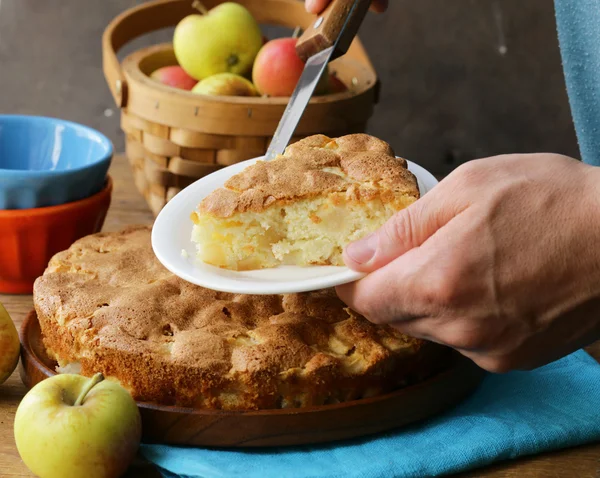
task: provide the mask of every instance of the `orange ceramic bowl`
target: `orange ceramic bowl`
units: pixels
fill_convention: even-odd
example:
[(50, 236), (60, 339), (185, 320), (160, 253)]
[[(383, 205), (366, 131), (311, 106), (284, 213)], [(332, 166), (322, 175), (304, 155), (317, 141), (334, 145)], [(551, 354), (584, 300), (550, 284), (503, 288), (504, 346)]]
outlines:
[(31, 293), (35, 279), (43, 273), (51, 257), (56, 253), (66, 249), (75, 241), (85, 236), (101, 230), (111, 201), (112, 181), (109, 176), (104, 187), (99, 193), (84, 199), (56, 206), (28, 209), (0, 210), (0, 293), (25, 294)]

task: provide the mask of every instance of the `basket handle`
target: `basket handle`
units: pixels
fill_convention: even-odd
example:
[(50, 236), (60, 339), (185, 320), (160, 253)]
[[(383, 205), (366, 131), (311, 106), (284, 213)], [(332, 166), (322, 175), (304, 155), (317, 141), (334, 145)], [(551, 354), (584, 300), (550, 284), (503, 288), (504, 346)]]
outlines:
[(104, 31), (102, 39), (103, 61), (103, 71), (113, 97), (118, 107), (122, 108), (127, 105), (127, 86), (117, 54), (122, 47), (130, 41), (142, 35), (159, 29), (177, 25), (181, 19), (190, 14), (199, 12), (192, 7), (192, 0), (154, 0), (125, 11), (112, 20)]

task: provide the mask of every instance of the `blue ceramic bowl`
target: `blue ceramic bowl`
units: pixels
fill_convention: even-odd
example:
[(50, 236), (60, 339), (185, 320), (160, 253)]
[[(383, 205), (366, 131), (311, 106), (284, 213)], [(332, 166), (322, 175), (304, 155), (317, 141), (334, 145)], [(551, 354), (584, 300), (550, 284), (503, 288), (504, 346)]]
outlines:
[(97, 193), (103, 188), (113, 153), (112, 142), (102, 134), (90, 128), (64, 120), (43, 117), (12, 115), (0, 115), (0, 209), (25, 209), (59, 205), (87, 198)]

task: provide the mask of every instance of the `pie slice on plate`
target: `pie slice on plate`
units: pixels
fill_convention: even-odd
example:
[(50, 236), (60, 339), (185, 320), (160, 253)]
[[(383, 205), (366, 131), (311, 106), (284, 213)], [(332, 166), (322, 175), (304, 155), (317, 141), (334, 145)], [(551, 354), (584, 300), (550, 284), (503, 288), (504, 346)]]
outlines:
[(281, 265), (343, 265), (342, 252), (346, 245), (378, 229), (396, 212), (407, 207), (420, 197), (416, 178), (408, 169), (405, 159), (396, 158), (391, 147), (383, 141), (365, 134), (354, 134), (334, 139), (321, 135), (312, 136), (289, 146), (283, 155), (269, 162), (259, 161), (228, 180), (223, 187), (216, 190), (205, 198), (191, 216), (193, 223), (192, 241), (196, 244), (198, 258), (203, 262), (227, 269), (240, 271), (275, 267)]

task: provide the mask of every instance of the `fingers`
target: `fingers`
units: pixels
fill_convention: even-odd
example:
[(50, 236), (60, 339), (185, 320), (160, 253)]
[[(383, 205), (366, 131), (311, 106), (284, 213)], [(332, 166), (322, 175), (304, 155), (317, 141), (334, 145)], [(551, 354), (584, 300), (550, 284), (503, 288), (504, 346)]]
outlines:
[[(462, 317), (467, 309), (473, 314), (473, 300), (481, 298), (485, 284), (485, 277), (471, 264), (479, 262), (477, 244), (471, 244), (481, 240), (480, 232), (472, 227), (474, 211), (469, 210), (459, 214), (419, 246), (415, 247), (358, 281), (338, 287), (337, 292), (341, 299), (351, 308), (375, 323), (382, 323), (404, 327), (403, 322), (415, 320), (415, 324), (411, 325), (419, 337), (434, 338), (436, 342), (445, 343), (450, 340), (456, 345), (466, 348), (471, 347), (471, 343), (458, 343), (456, 330), (447, 327), (448, 337), (441, 337), (442, 330), (431, 322), (416, 323), (422, 318)], [(475, 274), (478, 278), (471, 287), (466, 282), (465, 277)], [(467, 241), (468, 247), (462, 246), (462, 241)]]
[(439, 190), (435, 189), (407, 208), (397, 213), (391, 218), (376, 232), (347, 246), (343, 255), (345, 264), (351, 269), (363, 272), (372, 272), (386, 265), (408, 251), (421, 245), (437, 231), (465, 209), (468, 205), (463, 205), (446, 197), (440, 197), (440, 192), (446, 188), (440, 184)]
[(374, 0), (372, 3), (371, 9), (376, 12), (378, 13), (382, 13), (386, 11), (389, 3), (388, 0)]
[(322, 12), (331, 1), (332, 0), (306, 0), (306, 9), (309, 13), (318, 14)]
[[(363, 315), (373, 323), (392, 323), (410, 319), (421, 316), (405, 304), (405, 297), (410, 295), (414, 286), (410, 272), (399, 264), (404, 261), (397, 260), (377, 270), (358, 281), (338, 286), (336, 290), (340, 299), (352, 309)], [(406, 256), (412, 255), (410, 251)]]
[(481, 263), (479, 243), (486, 240), (485, 236), (475, 224), (475, 217), (479, 212), (473, 208), (458, 215), (420, 246), (412, 249), (359, 281), (337, 287), (338, 295), (348, 306), (374, 323), (390, 325), (404, 334), (453, 348), (472, 360), (485, 370), (498, 373), (521, 367), (527, 361), (516, 356), (513, 347), (520, 346), (515, 338), (520, 332), (500, 317), (486, 295), (486, 275), (480, 268), (473, 266)]
[[(306, 8), (309, 13), (318, 14), (322, 12), (331, 2), (331, 0), (306, 0)], [(388, 0), (374, 0), (371, 6), (371, 10), (376, 12), (381, 13), (387, 10), (389, 4)]]
[[(415, 276), (420, 268), (416, 262), (410, 262), (410, 257), (415, 255), (415, 251), (410, 251), (401, 260), (399, 259), (358, 281), (342, 285), (337, 287), (337, 293), (341, 300), (354, 310), (363, 315), (373, 323), (394, 323), (420, 317), (426, 315), (415, 302), (407, 302), (407, 297), (415, 296), (418, 280)], [(403, 266), (404, 262), (409, 262), (409, 266)]]

